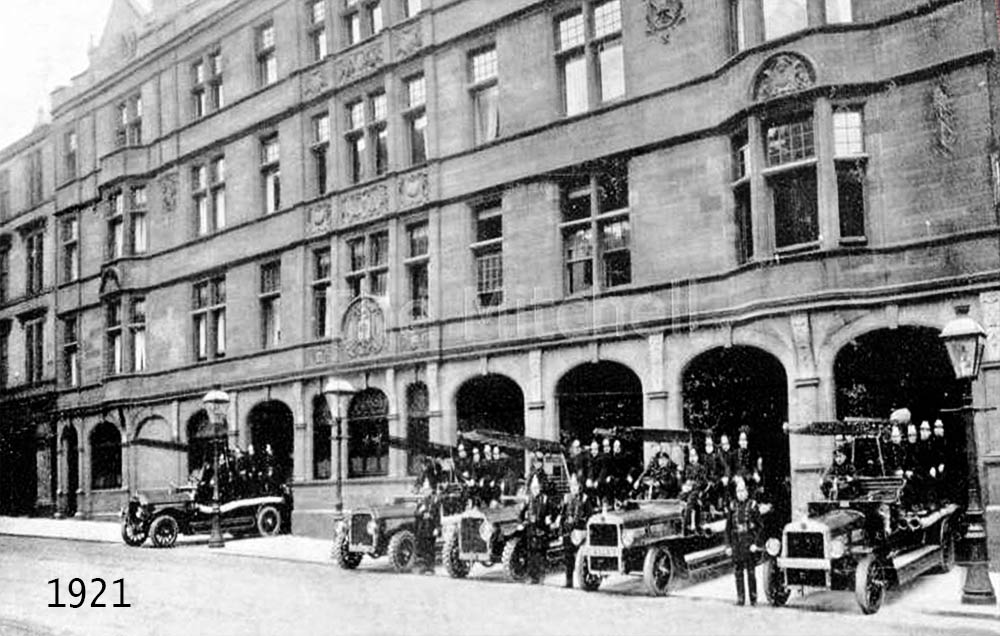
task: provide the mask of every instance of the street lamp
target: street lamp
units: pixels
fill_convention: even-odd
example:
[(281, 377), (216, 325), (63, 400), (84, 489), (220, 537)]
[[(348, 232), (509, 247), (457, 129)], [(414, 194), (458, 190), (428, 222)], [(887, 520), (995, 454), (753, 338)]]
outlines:
[(344, 406), (344, 400), (356, 393), (356, 389), (346, 380), (330, 376), (325, 382), (323, 388), (323, 393), (329, 409), (335, 421), (336, 458), (335, 509), (338, 513), (343, 512), (343, 480), (342, 449), (343, 437), (342, 426)]
[(978, 466), (978, 453), (974, 418), (975, 410), (972, 406), (972, 381), (978, 376), (985, 351), (986, 333), (982, 326), (968, 316), (969, 306), (956, 307), (956, 317), (946, 324), (939, 336), (946, 348), (957, 379), (966, 381), (963, 393), (963, 405), (959, 410), (965, 427), (968, 480), (968, 499), (965, 515), (967, 528), (963, 538), (966, 544), (967, 553), (966, 574), (962, 592), (962, 603), (984, 605), (996, 603), (996, 596), (989, 577), (987, 563), (987, 541), (981, 497)]
[(213, 473), (213, 492), (211, 532), (208, 544), (210, 548), (220, 548), (225, 547), (220, 525), (219, 472), (218, 426), (225, 421), (229, 400), (229, 396), (217, 386), (207, 393), (202, 399), (213, 433), (212, 457)]

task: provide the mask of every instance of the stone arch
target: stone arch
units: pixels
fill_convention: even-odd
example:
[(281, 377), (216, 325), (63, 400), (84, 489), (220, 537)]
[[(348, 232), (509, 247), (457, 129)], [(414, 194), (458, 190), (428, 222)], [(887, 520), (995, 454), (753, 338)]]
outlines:
[(131, 457), (133, 487), (137, 490), (155, 490), (168, 488), (176, 469), (178, 453), (172, 439), (172, 429), (164, 418), (157, 416), (150, 416), (140, 422), (136, 429), (135, 436), (131, 444), (133, 450)]
[(106, 421), (102, 421), (94, 427), (89, 436), (90, 450), (90, 469), (91, 489), (96, 490), (108, 490), (121, 488), (123, 470), (121, 449), (124, 441), (122, 431), (113, 423)]
[(66, 516), (73, 516), (78, 510), (77, 493), (80, 489), (79, 462), (80, 458), (79, 433), (74, 425), (68, 424), (62, 430), (59, 440), (63, 463), (60, 467), (65, 476), (63, 483), (65, 490), (65, 500), (63, 512)]
[(189, 417), (186, 426), (187, 454), (187, 469), (189, 474), (202, 468), (212, 460), (213, 445), (216, 441), (216, 435), (213, 431), (207, 413), (204, 409), (200, 409)]
[[(555, 394), (558, 405), (560, 435), (565, 443), (571, 438), (578, 438), (585, 445), (591, 439), (595, 428), (628, 427), (640, 427), (644, 426), (643, 405), (643, 386), (638, 374), (628, 365), (609, 360), (579, 364), (566, 371), (557, 382)], [(641, 449), (629, 449), (635, 453)]]
[(406, 423), (407, 465), (408, 475), (419, 475), (421, 468), (420, 461), (425, 452), (430, 440), (429, 421), (429, 393), (427, 385), (420, 381), (409, 384), (406, 388)]
[(276, 480), (283, 483), (291, 480), (293, 472), (294, 452), (294, 417), (291, 408), (280, 400), (268, 400), (257, 404), (248, 412), (247, 423), (250, 434), (250, 442), (254, 447), (256, 456), (266, 452), (269, 445), (273, 454)]
[(520, 385), (508, 376), (495, 373), (491, 373), (470, 378), (461, 383), (455, 393), (454, 400), (457, 417), (458, 432), (483, 428), (492, 429), (519, 435), (524, 435), (524, 394)]
[(348, 477), (372, 477), (387, 476), (389, 472), (389, 428), (388, 424), (389, 402), (385, 393), (378, 389), (368, 388), (355, 395), (348, 406), (347, 436), (348, 440)]

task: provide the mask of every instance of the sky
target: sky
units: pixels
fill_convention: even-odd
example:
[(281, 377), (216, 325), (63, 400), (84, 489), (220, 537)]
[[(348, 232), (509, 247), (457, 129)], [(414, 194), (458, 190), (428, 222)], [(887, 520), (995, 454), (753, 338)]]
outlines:
[(86, 69), (88, 62), (87, 53), (91, 39), (98, 41), (113, 0), (0, 0), (0, 114), (0, 149), (28, 134), (38, 122), (38, 107), (50, 108), (49, 92), (57, 86), (69, 84), (71, 78)]

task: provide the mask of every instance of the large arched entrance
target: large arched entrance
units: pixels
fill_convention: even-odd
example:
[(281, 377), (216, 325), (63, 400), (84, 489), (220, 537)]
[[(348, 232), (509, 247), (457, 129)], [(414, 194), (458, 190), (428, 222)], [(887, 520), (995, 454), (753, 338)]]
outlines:
[(490, 374), (468, 380), (459, 389), (456, 395), (456, 408), (459, 432), (481, 429), (490, 429), (517, 435), (524, 435), (524, 396), (518, 384), (504, 375)]
[(587, 445), (593, 436), (594, 428), (643, 427), (643, 397), (641, 381), (631, 369), (620, 363), (609, 361), (602, 361), (594, 363), (585, 363), (570, 370), (557, 382), (556, 395), (558, 404), (560, 435), (564, 444), (578, 438), (583, 445)]
[(746, 345), (712, 349), (699, 355), (685, 369), (682, 379), (684, 425), (695, 433), (699, 451), (703, 448), (702, 439), (709, 431), (718, 442), (722, 434), (728, 435), (733, 449), (737, 447), (740, 428), (747, 427), (751, 456), (762, 458), (764, 487), (773, 497), (776, 508), (786, 514), (790, 509), (790, 485), (785, 481), (790, 474), (789, 442), (783, 426), (788, 415), (788, 383), (784, 368), (778, 359), (764, 350)]
[(266, 452), (267, 446), (271, 447), (275, 464), (276, 478), (282, 482), (290, 481), (293, 473), (294, 457), (294, 417), (288, 406), (279, 401), (268, 401), (256, 405), (247, 416), (250, 433), (250, 443), (254, 445), (255, 454), (259, 455)]
[[(189, 418), (186, 428), (188, 445), (187, 452), (188, 473), (190, 474), (211, 464), (212, 460), (213, 445), (215, 441), (213, 430), (205, 410), (199, 410)], [(224, 426), (220, 424), (220, 441), (219, 448), (224, 447)]]
[(380, 477), (389, 475), (389, 432), (388, 423), (389, 403), (385, 394), (377, 389), (366, 389), (353, 397), (348, 408), (348, 476), (353, 478), (358, 477)]
[(65, 469), (65, 483), (66, 487), (65, 498), (65, 508), (62, 512), (67, 516), (74, 516), (78, 509), (77, 498), (77, 493), (79, 489), (79, 443), (77, 431), (74, 426), (67, 426), (63, 431), (61, 443)]

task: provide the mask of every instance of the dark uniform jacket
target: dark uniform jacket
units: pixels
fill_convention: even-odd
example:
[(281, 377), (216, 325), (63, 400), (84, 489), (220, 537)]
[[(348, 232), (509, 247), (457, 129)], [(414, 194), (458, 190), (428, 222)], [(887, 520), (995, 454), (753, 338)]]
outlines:
[(582, 530), (586, 529), (587, 520), (591, 514), (591, 509), (590, 500), (584, 493), (580, 492), (575, 495), (568, 493), (565, 495), (560, 513), (561, 521), (561, 528), (564, 535), (568, 535), (572, 530)]
[(701, 462), (705, 466), (708, 480), (713, 483), (721, 481), (722, 477), (730, 477), (729, 468), (718, 449), (710, 453), (706, 453), (702, 455)]
[(899, 471), (906, 471), (908, 461), (906, 449), (901, 442), (899, 444), (890, 442), (883, 447), (883, 458), (886, 475), (890, 476), (894, 475)]
[(680, 487), (679, 470), (677, 466), (672, 460), (668, 460), (667, 466), (661, 467), (656, 464), (649, 476), (657, 482), (653, 492), (653, 498), (662, 499), (675, 498), (679, 495)]
[[(840, 492), (844, 492), (845, 487), (849, 480), (853, 480), (856, 476), (857, 472), (853, 464), (845, 460), (843, 464), (837, 464), (835, 461), (826, 472), (823, 478), (821, 488), (824, 496), (830, 497), (833, 491), (834, 482), (837, 481)], [(843, 497), (839, 492), (838, 496)]]
[(705, 467), (702, 463), (694, 464), (688, 463), (685, 467), (683, 473), (683, 482), (692, 482), (692, 492), (699, 492), (703, 491), (707, 484), (707, 472)]
[(761, 532), (763, 526), (759, 506), (755, 500), (749, 498), (744, 501), (734, 499), (729, 503), (727, 514), (726, 534), (728, 543), (733, 550), (733, 561), (745, 561), (752, 557), (751, 546), (759, 544)]
[(755, 462), (750, 449), (736, 448), (734, 452), (734, 463), (735, 475), (743, 476), (745, 478), (752, 474), (755, 467)]

